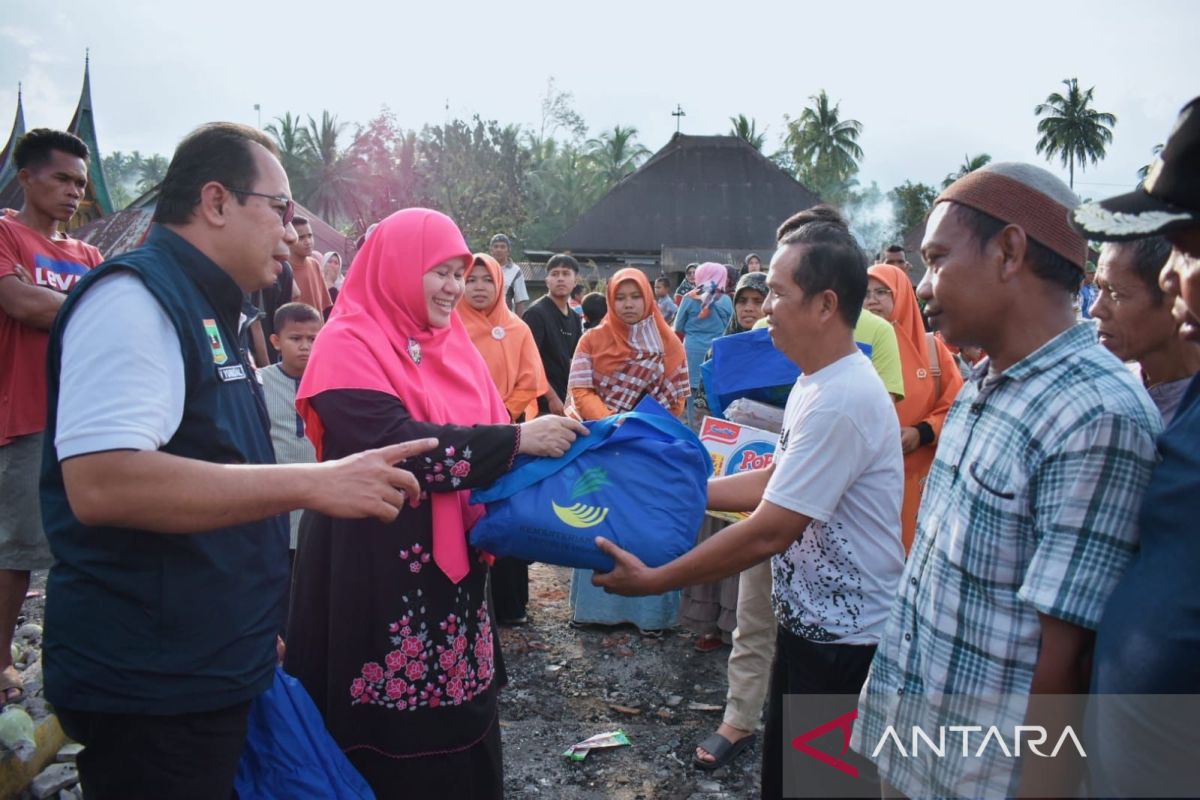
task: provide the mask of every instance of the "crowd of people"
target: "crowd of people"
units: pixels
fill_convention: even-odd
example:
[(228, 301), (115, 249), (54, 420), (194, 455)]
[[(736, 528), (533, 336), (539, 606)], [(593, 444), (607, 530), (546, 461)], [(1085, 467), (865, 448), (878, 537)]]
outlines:
[[(596, 421), (653, 401), (694, 428), (710, 409), (701, 379), (716, 339), (766, 329), (775, 348), (802, 371), (788, 393), (771, 466), (708, 481), (707, 509), (744, 514), (737, 523), (708, 518), (689, 553), (653, 569), (603, 538), (596, 543), (617, 565), (607, 574), (576, 570), (571, 579), (572, 626), (631, 624), (650, 637), (683, 622), (702, 652), (730, 648), (723, 722), (689, 754), (699, 770), (725, 767), (762, 736), (762, 797), (836, 790), (841, 774), (815, 758), (789, 761), (788, 698), (849, 694), (859, 703), (847, 762), (867, 791), (889, 796), (1128, 795), (1188, 788), (1198, 739), (1187, 727), (1159, 727), (1137, 701), (1107, 703), (1090, 722), (1100, 758), (1033, 771), (991, 753), (966, 762), (875, 748), (887, 732), (964, 717), (959, 697), (1200, 694), (1200, 543), (1194, 531), (1200, 472), (1200, 98), (1185, 111), (1145, 182), (1132, 193), (1085, 206), (1052, 174), (1028, 164), (994, 163), (950, 183), (931, 208), (921, 249), (927, 272), (913, 276), (903, 248), (889, 245), (869, 260), (836, 209), (816, 205), (782, 222), (769, 264), (750, 252), (739, 266), (690, 264), (681, 283), (626, 267), (588, 294), (574, 256), (557, 253), (545, 265), (546, 294), (532, 301), (506, 234), (473, 253), (455, 221), (432, 209), (406, 208), (373, 225), (348, 265), (337, 252), (315, 253), (311, 221), (298, 216), (275, 144), (255, 128), (212, 122), (185, 136), (170, 162), (145, 244), (109, 259), (62, 231), (87, 189), (87, 146), (70, 134), (38, 128), (14, 148), (25, 204), (0, 218), (0, 706), (21, 701), (24, 689), (8, 650), (32, 571), (46, 569), (44, 688), (66, 734), (84, 746), (77, 763), (88, 798), (231, 797), (252, 703), (272, 685), (278, 662), (307, 690), (333, 740), (379, 797), (499, 798), (504, 784), (498, 693), (507, 682), (500, 628), (529, 622), (529, 563), (475, 551), (467, 535), (484, 512), (468, 495), (507, 474), (519, 456), (558, 458)], [(1039, 722), (1033, 702), (1014, 721)]]

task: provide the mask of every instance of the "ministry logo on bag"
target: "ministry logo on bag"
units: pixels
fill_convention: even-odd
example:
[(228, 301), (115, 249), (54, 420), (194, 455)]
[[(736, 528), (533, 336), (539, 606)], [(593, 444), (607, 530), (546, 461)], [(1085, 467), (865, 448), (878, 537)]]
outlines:
[[(588, 505), (578, 502), (568, 507), (560, 506), (552, 500), (551, 505), (557, 517), (563, 522), (571, 527), (580, 528), (594, 527), (604, 521), (610, 511), (607, 507)], [(584, 471), (573, 485), (570, 500), (576, 501), (582, 496), (596, 492), (602, 488), (611, 484), (604, 469), (597, 467)]]

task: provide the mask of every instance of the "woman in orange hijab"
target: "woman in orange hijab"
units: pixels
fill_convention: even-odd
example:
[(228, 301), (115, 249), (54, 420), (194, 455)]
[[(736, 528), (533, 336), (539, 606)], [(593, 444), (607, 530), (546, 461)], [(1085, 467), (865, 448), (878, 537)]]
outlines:
[[(567, 415), (591, 421), (633, 409), (643, 397), (650, 397), (677, 416), (683, 413), (690, 391), (687, 366), (683, 345), (664, 320), (646, 276), (635, 267), (618, 271), (608, 284), (608, 312), (600, 326), (587, 331), (578, 344), (569, 377)], [(573, 625), (634, 623), (645, 636), (657, 636), (677, 623), (681, 592), (642, 597), (620, 597), (591, 584), (591, 570), (576, 569), (572, 578), (570, 596)]]
[[(864, 308), (893, 323), (900, 351), (906, 396), (896, 404), (901, 430), (901, 444), (904, 455), (905, 481), (902, 511), (902, 536), (906, 552), (911, 548), (915, 534), (917, 513), (925, 480), (933, 461), (938, 440), (947, 413), (963, 382), (952, 353), (942, 340), (926, 332), (914, 290), (906, 273), (895, 265), (877, 264), (868, 269), (869, 283)], [(930, 360), (936, 353), (936, 364)]]
[(608, 313), (599, 326), (586, 332), (577, 347), (568, 383), (568, 415), (584, 420), (594, 420), (633, 409), (643, 397), (650, 396), (677, 417), (683, 412), (690, 389), (684, 347), (665, 321), (654, 299), (648, 278), (637, 268), (625, 268), (616, 273), (608, 285)]
[[(520, 423), (538, 416), (536, 398), (548, 391), (549, 386), (531, 330), (504, 302), (502, 267), (489, 254), (476, 253), (465, 277), (464, 301), (458, 307), (459, 314), (476, 349), (480, 352), (512, 421)], [(528, 623), (528, 561), (502, 556), (492, 564), (491, 574), (494, 609), (500, 625), (522, 625)]]
[(466, 276), (464, 302), (459, 307), (459, 314), (473, 343), (482, 356), (513, 422), (518, 422), (536, 417), (536, 398), (549, 389), (542, 362), (531, 332), (527, 325), (506, 307), (501, 290), (503, 285), (502, 269), (496, 260), (487, 254), (477, 253)]

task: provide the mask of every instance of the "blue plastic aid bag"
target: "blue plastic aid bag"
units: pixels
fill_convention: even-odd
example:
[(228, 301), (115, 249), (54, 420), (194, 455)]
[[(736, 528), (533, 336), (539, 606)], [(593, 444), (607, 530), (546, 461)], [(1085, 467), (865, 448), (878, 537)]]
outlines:
[[(784, 408), (790, 391), (801, 373), (800, 369), (775, 347), (768, 330), (762, 328), (721, 337), (713, 341), (711, 359), (701, 364), (701, 376), (711, 415), (724, 418), (724, 412), (733, 401), (744, 397)], [(871, 354), (871, 345), (855, 341), (859, 349), (869, 358)]]
[(614, 562), (594, 545), (595, 536), (603, 536), (651, 566), (663, 565), (692, 548), (703, 519), (707, 496), (707, 479), (712, 469), (709, 455), (694, 433), (660, 407), (656, 411), (643, 403), (638, 410), (586, 423), (591, 435), (579, 438), (562, 458), (519, 458), (512, 470), (489, 488), (472, 492), (472, 503), (486, 503), (488, 513), (470, 532), (471, 545), (493, 554), (604, 572), (612, 569)]
[(328, 732), (318, 710), (305, 689), (296, 679), (277, 666), (273, 686), (253, 701), (248, 720), (248, 735), (234, 782), (240, 800), (375, 800), (374, 792), (345, 756)]
[(748, 398), (776, 405), (785, 405), (788, 393), (801, 373), (800, 369), (775, 347), (767, 329), (763, 328), (716, 338), (712, 345), (712, 358), (700, 367), (709, 407), (709, 413), (723, 417), (724, 411), (735, 399)]

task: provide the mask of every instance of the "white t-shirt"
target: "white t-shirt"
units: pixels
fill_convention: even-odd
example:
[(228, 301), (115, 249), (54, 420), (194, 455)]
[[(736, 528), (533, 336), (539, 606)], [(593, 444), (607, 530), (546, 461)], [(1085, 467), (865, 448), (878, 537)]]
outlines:
[(507, 290), (511, 285), (513, 292), (512, 304), (509, 304), (511, 309), (517, 303), (528, 301), (528, 295), (522, 271), (516, 263), (509, 261), (502, 269), (504, 284), (503, 290), (506, 304), (508, 301)]
[(904, 479), (898, 420), (892, 400), (869, 359), (857, 351), (812, 374), (799, 377), (789, 395), (773, 473), (764, 494), (764, 500), (811, 518), (812, 522), (784, 553), (773, 558), (773, 606), (782, 627), (796, 635), (816, 643), (877, 644), (897, 589), (904, 561), (900, 518)]
[(123, 270), (103, 278), (82, 297), (68, 321), (63, 337), (55, 444), (59, 459), (111, 450), (158, 450), (171, 439), (183, 418), (185, 394), (184, 363), (177, 331), (163, 308), (137, 276)]

